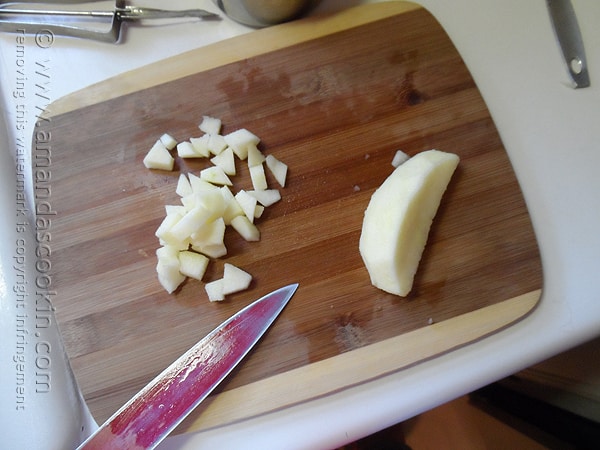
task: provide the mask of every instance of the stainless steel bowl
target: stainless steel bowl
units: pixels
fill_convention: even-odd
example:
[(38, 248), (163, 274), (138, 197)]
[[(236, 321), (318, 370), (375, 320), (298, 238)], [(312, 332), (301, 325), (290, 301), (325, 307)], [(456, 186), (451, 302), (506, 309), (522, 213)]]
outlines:
[(297, 18), (305, 14), (318, 4), (320, 0), (214, 0), (215, 4), (228, 16), (234, 20), (243, 24), (253, 27), (264, 27), (292, 20)]

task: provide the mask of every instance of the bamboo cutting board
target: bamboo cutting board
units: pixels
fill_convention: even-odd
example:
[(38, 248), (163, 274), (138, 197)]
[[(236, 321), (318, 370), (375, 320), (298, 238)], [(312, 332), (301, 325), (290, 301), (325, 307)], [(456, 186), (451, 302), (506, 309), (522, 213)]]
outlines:
[[(52, 150), (52, 247), (56, 313), (75, 374), (96, 420), (103, 421), (167, 365), (226, 318), (263, 294), (294, 281), (301, 286), (274, 326), (219, 391), (199, 407), (182, 429), (213, 427), (311, 399), (406, 367), (469, 343), (514, 323), (532, 310), (539, 299), (542, 275), (537, 245), (521, 191), (490, 115), (459, 54), (434, 18), (424, 10), (403, 2), (362, 6), (328, 18), (315, 18), (262, 30), (189, 53), (107, 81), (60, 100), (49, 107)], [(289, 165), (288, 181), (281, 198), (257, 222), (263, 236), (259, 243), (246, 243), (231, 230), (227, 233), (228, 256), (211, 264), (205, 280), (219, 278), (225, 260), (246, 270), (255, 277), (249, 290), (232, 296), (222, 303), (209, 303), (201, 282), (188, 281), (172, 296), (161, 289), (155, 274), (156, 229), (164, 215), (164, 205), (176, 202), (175, 186), (179, 172), (198, 172), (206, 162), (177, 160), (174, 173), (145, 170), (141, 160), (156, 139), (166, 131), (181, 141), (200, 134), (197, 126), (204, 114), (222, 118), (225, 133), (244, 126), (262, 138), (261, 148)], [(412, 292), (406, 299), (392, 296), (372, 287), (357, 248), (362, 218), (371, 194), (392, 171), (391, 160), (397, 148), (411, 154), (432, 148), (456, 153), (462, 158), (436, 217)], [(249, 176), (238, 161), (239, 176), (233, 177), (236, 189), (249, 187)]]

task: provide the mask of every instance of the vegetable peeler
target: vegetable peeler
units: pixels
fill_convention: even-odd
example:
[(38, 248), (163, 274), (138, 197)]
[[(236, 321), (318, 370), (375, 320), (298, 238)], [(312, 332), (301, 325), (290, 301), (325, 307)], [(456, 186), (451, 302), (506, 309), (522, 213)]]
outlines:
[[(29, 34), (34, 34), (42, 32), (56, 35), (87, 39), (111, 43), (119, 43), (123, 21), (137, 21), (145, 19), (156, 19), (190, 17), (195, 17), (204, 20), (220, 20), (220, 15), (202, 9), (168, 10), (127, 5), (125, 0), (116, 0), (114, 10), (72, 10), (68, 8), (61, 10), (46, 8), (28, 7), (24, 9), (15, 7), (24, 3), (0, 3), (0, 31), (9, 32), (25, 32)], [(85, 3), (80, 1), (56, 0), (54, 4), (71, 5)], [(41, 3), (51, 4), (52, 1), (42, 0), (37, 2), (37, 7)], [(97, 27), (98, 23), (102, 23), (105, 27)], [(26, 5), (32, 5), (29, 1)]]

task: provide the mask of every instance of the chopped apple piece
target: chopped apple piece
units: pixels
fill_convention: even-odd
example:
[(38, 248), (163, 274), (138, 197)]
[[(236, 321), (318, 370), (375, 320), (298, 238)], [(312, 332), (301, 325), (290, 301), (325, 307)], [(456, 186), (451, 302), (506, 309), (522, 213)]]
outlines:
[(255, 211), (257, 204), (257, 199), (249, 194), (244, 190), (240, 190), (235, 196), (235, 200), (236, 200), (242, 209), (247, 218), (253, 223), (255, 215)]
[(177, 142), (172, 136), (167, 133), (164, 133), (160, 138), (160, 140), (165, 147), (169, 150), (171, 150), (175, 148), (177, 144)]
[(185, 196), (181, 198), (181, 202), (184, 209), (186, 213), (191, 210), (197, 205), (197, 201), (198, 199), (194, 192)]
[(220, 119), (208, 116), (203, 116), (203, 120), (199, 125), (199, 129), (205, 133), (212, 135), (216, 135), (220, 133), (222, 123)]
[(234, 217), (231, 221), (231, 226), (241, 235), (243, 239), (249, 242), (258, 241), (260, 240), (260, 232), (258, 228), (244, 215)]
[(188, 177), (193, 193), (198, 193), (202, 191), (219, 189), (219, 187), (189, 172)]
[(192, 193), (192, 188), (188, 178), (185, 174), (181, 173), (178, 179), (178, 181), (176, 189), (176, 194), (177, 194), (181, 197), (183, 197)]
[(254, 218), (257, 219), (261, 217), (264, 212), (265, 208), (263, 205), (257, 204), (256, 208), (255, 209)]
[(223, 291), (223, 278), (206, 283), (205, 286), (205, 290), (207, 293), (208, 297), (211, 302), (219, 301), (223, 301), (225, 298)]
[(210, 153), (209, 147), (209, 143), (210, 135), (204, 135), (196, 138), (190, 138), (190, 142), (194, 149), (194, 152), (201, 157), (209, 157)]
[(218, 166), (214, 166), (206, 168), (200, 171), (200, 178), (210, 183), (218, 185), (226, 185), (231, 186), (232, 182), (222, 168)]
[(265, 190), (251, 190), (245, 191), (250, 195), (256, 198), (258, 202), (264, 206), (264, 207), (268, 207), (280, 200), (281, 196), (279, 190), (275, 189), (267, 189)]
[[(223, 242), (217, 243), (203, 246), (201, 251), (199, 250), (201, 253), (211, 258), (220, 258), (227, 255), (227, 248)], [(192, 249), (196, 250), (196, 247), (192, 246)]]
[(252, 144), (247, 146), (247, 163), (249, 167), (254, 167), (252, 166), (261, 165), (265, 161), (265, 157), (256, 145)]
[(159, 238), (159, 244), (162, 246), (167, 246), (176, 248), (179, 251), (187, 250), (189, 248), (190, 242), (188, 238), (184, 241), (179, 241), (175, 239), (172, 236), (168, 235), (164, 238)]
[(209, 160), (213, 163), (213, 164), (222, 168), (225, 174), (232, 176), (236, 175), (236, 170), (234, 154), (232, 148), (227, 148)]
[(218, 188), (225, 202), (228, 202), (234, 199), (234, 195), (231, 191), (231, 188), (228, 186), (222, 186)]
[(178, 253), (179, 263), (179, 270), (181, 274), (201, 281), (209, 263), (209, 259), (205, 256), (201, 254), (189, 251), (182, 251)]
[(191, 235), (203, 226), (210, 218), (211, 211), (201, 205), (197, 205), (189, 211), (163, 235), (163, 239), (168, 242), (184, 242), (189, 241)]
[(242, 128), (232, 132), (224, 136), (224, 139), (228, 146), (232, 148), (234, 152), (241, 160), (245, 160), (248, 155), (248, 148), (253, 145), (253, 146), (257, 146), (260, 141), (258, 137), (246, 129)]
[(190, 141), (183, 141), (177, 145), (177, 155), (181, 158), (197, 158), (202, 156), (197, 153)]
[(221, 193), (223, 197), (226, 204), (225, 209), (223, 213), (223, 218), (226, 224), (229, 225), (234, 217), (241, 215), (244, 215), (244, 212), (231, 191), (226, 185), (221, 188)]
[(165, 211), (166, 215), (175, 214), (179, 214), (182, 216), (181, 217), (187, 212), (186, 208), (182, 205), (165, 205)]
[(147, 169), (153, 169), (166, 170), (170, 171), (173, 170), (174, 164), (174, 159), (169, 152), (169, 151), (161, 141), (162, 140), (157, 140), (144, 158), (143, 163)]
[(213, 135), (209, 135), (208, 146), (209, 151), (214, 155), (218, 155), (219, 154), (226, 149), (228, 145), (223, 136), (217, 134)]
[(222, 216), (227, 204), (220, 190), (211, 190), (203, 191), (194, 194), (196, 197), (198, 205), (202, 205), (205, 209), (209, 211), (208, 222), (211, 222)]
[(157, 259), (163, 263), (164, 265), (168, 265), (172, 266), (179, 267), (179, 262), (178, 255), (180, 250), (175, 247), (166, 245), (168, 246), (162, 246), (157, 249), (156, 252)]
[(448, 184), (459, 162), (459, 156), (435, 150), (429, 150), (415, 155), (396, 169), (373, 194), (365, 212), (360, 239), (359, 249), (373, 285), (387, 292), (401, 296), (406, 296), (412, 288), (415, 274), (425, 247), (432, 222)]
[(184, 216), (184, 213), (175, 212), (166, 215), (161, 223), (155, 232), (155, 236), (160, 239), (164, 239), (164, 237), (169, 230)]
[(287, 172), (288, 168), (286, 164), (282, 162), (272, 155), (268, 155), (265, 159), (267, 166), (281, 187), (285, 187), (285, 184), (287, 176)]
[(158, 262), (156, 268), (159, 277), (159, 281), (164, 288), (171, 293), (180, 285), (184, 278), (179, 271), (180, 264), (179, 263), (179, 251), (177, 248), (170, 246), (164, 246), (157, 249), (156, 254)]
[(226, 224), (226, 225), (230, 225), (234, 217), (245, 215), (243, 211), (239, 205), (236, 200), (233, 200), (228, 206), (224, 213), (223, 218)]
[(185, 279), (185, 275), (180, 273), (178, 265), (171, 265), (165, 263), (159, 259), (156, 268), (158, 279), (160, 283), (166, 291), (170, 294), (174, 292), (178, 287)]
[(224, 241), (224, 236), (226, 228), (224, 219), (221, 217), (211, 222), (206, 224), (191, 236), (191, 245), (192, 249), (212, 258), (218, 258), (227, 254), (227, 250)]
[(405, 162), (411, 157), (399, 149), (395, 154), (393, 158), (391, 163), (393, 167), (397, 168), (398, 167)]
[(265, 190), (268, 188), (267, 181), (265, 174), (264, 168), (265, 167), (261, 164), (249, 167), (250, 174), (253, 187), (255, 191)]
[(248, 288), (252, 280), (252, 276), (243, 270), (229, 263), (224, 263), (223, 288), (223, 294), (224, 296), (244, 290)]

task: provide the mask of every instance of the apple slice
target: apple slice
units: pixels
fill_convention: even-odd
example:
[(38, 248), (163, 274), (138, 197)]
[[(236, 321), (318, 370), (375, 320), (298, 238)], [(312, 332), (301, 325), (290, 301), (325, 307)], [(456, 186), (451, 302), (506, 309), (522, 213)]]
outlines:
[(178, 182), (176, 188), (176, 192), (180, 197), (184, 197), (193, 193), (192, 188), (188, 178), (185, 173), (181, 173), (178, 179)]
[(210, 136), (205, 134), (204, 136), (194, 138), (194, 137), (190, 138), (190, 142), (193, 148), (195, 153), (200, 157), (210, 157), (209, 142)]
[(200, 158), (204, 157), (202, 154), (198, 153), (190, 141), (184, 141), (177, 144), (176, 149), (177, 147), (177, 155), (181, 158)]
[(235, 196), (235, 199), (238, 203), (242, 209), (244, 213), (251, 223), (253, 222), (255, 217), (255, 211), (257, 204), (257, 199), (249, 194), (244, 190), (240, 190)]
[(277, 202), (281, 199), (281, 195), (278, 189), (267, 189), (265, 190), (248, 190), (247, 193), (252, 196), (256, 198), (259, 203), (265, 207), (268, 207)]
[(227, 205), (225, 200), (222, 194), (220, 188), (216, 190), (208, 190), (193, 194), (197, 197), (197, 204), (204, 206), (210, 213), (208, 217), (208, 221), (212, 221), (222, 216), (225, 209)]
[(165, 265), (160, 260), (157, 264), (156, 269), (158, 277), (159, 282), (164, 289), (170, 294), (174, 292), (185, 279), (185, 275), (181, 274), (178, 268), (173, 266)]
[(165, 170), (169, 171), (173, 170), (174, 164), (174, 159), (169, 152), (167, 148), (159, 138), (151, 148), (143, 159), (143, 163), (147, 169), (154, 169)]
[(242, 128), (232, 132), (224, 136), (224, 139), (228, 146), (232, 148), (234, 153), (242, 160), (246, 159), (248, 155), (249, 147), (258, 145), (260, 141), (258, 137), (246, 129)]
[(247, 150), (247, 163), (249, 167), (251, 167), (262, 164), (265, 160), (265, 157), (255, 144), (251, 144), (253, 145), (248, 145)]
[(247, 289), (252, 281), (252, 276), (243, 270), (229, 263), (224, 263), (223, 288), (223, 295), (227, 295)]
[(211, 163), (222, 168), (225, 174), (232, 176), (236, 176), (236, 169), (234, 155), (232, 148), (226, 148), (222, 152), (210, 159)]
[(244, 215), (234, 217), (231, 221), (231, 226), (241, 235), (243, 239), (249, 242), (254, 242), (260, 240), (260, 232), (258, 228)]
[(198, 126), (200, 130), (207, 134), (216, 135), (220, 133), (222, 123), (220, 119), (204, 115), (202, 121)]
[(190, 251), (182, 251), (178, 253), (179, 265), (179, 271), (182, 275), (196, 279), (201, 281), (207, 268), (209, 260), (205, 255)]
[(207, 293), (208, 297), (211, 302), (222, 301), (226, 298), (225, 297), (223, 291), (223, 279), (222, 278), (209, 282), (205, 284), (205, 290)]
[(387, 292), (401, 296), (406, 296), (412, 288), (415, 274), (425, 247), (432, 222), (448, 184), (459, 162), (457, 155), (436, 150), (429, 150), (417, 154), (396, 169), (392, 173), (373, 194), (365, 212), (360, 239), (359, 249), (373, 285)]
[(267, 155), (265, 161), (267, 166), (281, 187), (285, 187), (286, 178), (287, 176), (287, 172), (288, 168), (286, 164), (282, 162), (272, 155)]
[(268, 186), (265, 174), (264, 167), (262, 164), (260, 164), (249, 167), (249, 170), (251, 178), (252, 185), (255, 191), (267, 190)]
[(210, 183), (218, 185), (226, 185), (230, 186), (233, 184), (227, 175), (220, 166), (214, 166), (206, 168), (200, 171), (200, 178)]
[(219, 190), (208, 190), (190, 194), (186, 197), (180, 198), (186, 213), (197, 208), (201, 208), (205, 210), (204, 223), (199, 224), (202, 226), (206, 223), (210, 222), (222, 216), (226, 206), (226, 203)]
[(244, 212), (231, 191), (228, 186), (221, 186), (220, 190), (226, 204), (225, 209), (222, 216), (224, 220), (226, 225), (230, 225), (232, 219), (237, 216), (245, 214)]
[(182, 218), (182, 216), (187, 212), (187, 209), (182, 205), (165, 205), (165, 211), (166, 215), (175, 214), (180, 214)]
[(224, 243), (224, 236), (226, 228), (224, 218), (220, 217), (218, 219), (206, 224), (191, 236), (191, 245), (192, 249), (212, 258), (218, 258), (227, 255), (227, 249)]
[(228, 145), (223, 136), (216, 134), (210, 134), (208, 140), (208, 148), (209, 152), (216, 156), (226, 149)]
[(397, 150), (395, 153), (391, 163), (392, 166), (396, 168), (398, 167), (405, 162), (410, 158), (410, 156), (401, 150)]
[(202, 227), (210, 218), (211, 211), (200, 204), (189, 211), (162, 236), (165, 241), (170, 242), (187, 242), (192, 234)]
[(156, 250), (156, 255), (158, 260), (162, 262), (163, 264), (178, 267), (179, 265), (179, 261), (178, 256), (180, 250), (175, 247), (167, 245), (160, 247)]
[(185, 215), (186, 211), (180, 211), (174, 210), (171, 212), (166, 214), (161, 223), (155, 232), (155, 236), (160, 239), (164, 239), (165, 236), (174, 225), (181, 220), (181, 218)]
[(157, 249), (156, 253), (158, 261), (156, 268), (158, 276), (159, 282), (168, 293), (174, 292), (181, 283), (185, 280), (185, 276), (179, 272), (180, 265), (178, 256), (179, 252), (177, 248), (169, 246), (164, 246)]
[(219, 188), (219, 187), (189, 172), (188, 177), (193, 192), (196, 193), (207, 190), (214, 190)]
[(165, 133), (159, 138), (163, 145), (169, 150), (171, 150), (175, 148), (177, 144), (177, 140), (173, 138), (170, 134), (166, 133)]

